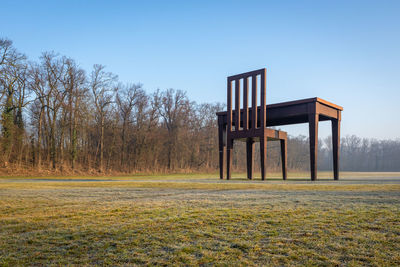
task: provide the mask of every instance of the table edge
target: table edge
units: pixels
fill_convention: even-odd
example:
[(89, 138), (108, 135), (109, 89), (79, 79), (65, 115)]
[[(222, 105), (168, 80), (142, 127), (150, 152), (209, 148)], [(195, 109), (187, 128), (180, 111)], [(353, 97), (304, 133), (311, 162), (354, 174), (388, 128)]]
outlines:
[[(274, 104), (269, 104), (268, 103), (267, 108), (273, 108), (287, 106), (301, 104), (314, 102), (318, 102), (325, 105), (336, 109), (342, 111), (343, 109), (344, 108), (340, 106), (332, 103), (323, 99), (316, 97), (312, 98), (310, 98), (292, 101), (283, 102)], [(218, 115), (223, 115), (227, 113), (227, 111), (221, 111), (216, 113)]]

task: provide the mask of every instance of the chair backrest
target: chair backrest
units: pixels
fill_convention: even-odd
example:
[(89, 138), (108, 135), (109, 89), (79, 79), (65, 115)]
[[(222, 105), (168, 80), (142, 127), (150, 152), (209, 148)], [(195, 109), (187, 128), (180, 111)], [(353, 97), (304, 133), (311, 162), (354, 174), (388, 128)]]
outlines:
[[(227, 77), (227, 107), (228, 111), (227, 122), (227, 132), (255, 132), (256, 129), (265, 129), (266, 125), (266, 68)], [(259, 125), (257, 125), (257, 107), (258, 83), (257, 85), (258, 75), (260, 78), (260, 88), (259, 92), (260, 102), (260, 112)], [(241, 120), (241, 104), (241, 82), (243, 89), (243, 114), (242, 112), (243, 120), (242, 128), (240, 124)], [(232, 90), (233, 82), (235, 89), (235, 109), (232, 108)], [(249, 107), (249, 86), (250, 84), (252, 95), (251, 106)], [(249, 109), (251, 112), (251, 124), (250, 126)], [(235, 115), (233, 122), (233, 110)], [(249, 84), (249, 77), (251, 79), (251, 83)], [(236, 127), (233, 129), (233, 124)]]

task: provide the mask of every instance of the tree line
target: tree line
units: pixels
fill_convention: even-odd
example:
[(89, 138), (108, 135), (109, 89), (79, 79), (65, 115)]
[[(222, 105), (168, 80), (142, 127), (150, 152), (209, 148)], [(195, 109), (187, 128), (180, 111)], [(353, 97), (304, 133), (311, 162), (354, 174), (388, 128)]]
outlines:
[[(31, 61), (14, 47), (12, 41), (0, 38), (0, 78), (1, 128), (0, 145), (1, 169), (16, 172), (23, 170), (96, 173), (112, 173), (206, 171), (215, 171), (218, 167), (217, 118), (215, 113), (224, 109), (224, 105), (220, 103), (205, 103), (199, 104), (189, 99), (185, 91), (172, 89), (158, 90), (148, 94), (140, 83), (121, 83), (116, 75), (106, 69), (103, 65), (95, 64), (89, 72), (80, 67), (74, 59), (51, 52), (44, 52), (37, 61)], [(341, 170), (393, 171), (400, 171), (400, 140), (384, 140), (362, 139), (352, 136), (342, 138), (341, 155)], [(308, 170), (308, 140), (305, 136), (289, 137), (288, 146), (288, 168), (294, 170)], [(321, 140), (319, 151), (320, 169), (331, 169), (330, 140)], [(269, 147), (269, 170), (280, 170), (279, 145), (271, 143)], [(234, 150), (234, 168), (241, 171), (245, 169), (244, 145), (239, 143)]]

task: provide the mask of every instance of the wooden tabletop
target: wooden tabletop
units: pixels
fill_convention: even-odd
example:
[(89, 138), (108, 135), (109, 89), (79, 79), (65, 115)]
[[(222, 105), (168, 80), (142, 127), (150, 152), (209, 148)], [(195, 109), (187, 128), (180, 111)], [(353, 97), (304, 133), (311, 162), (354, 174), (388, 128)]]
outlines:
[[(284, 107), (301, 104), (316, 102), (318, 102), (326, 106), (342, 111), (343, 109), (344, 108), (340, 106), (332, 103), (330, 102), (317, 97), (313, 97), (315, 98), (310, 98), (292, 101), (278, 103), (272, 104), (267, 105), (267, 109), (277, 108)], [(227, 112), (225, 111), (215, 113), (219, 116), (222, 115), (222, 116), (227, 114)]]

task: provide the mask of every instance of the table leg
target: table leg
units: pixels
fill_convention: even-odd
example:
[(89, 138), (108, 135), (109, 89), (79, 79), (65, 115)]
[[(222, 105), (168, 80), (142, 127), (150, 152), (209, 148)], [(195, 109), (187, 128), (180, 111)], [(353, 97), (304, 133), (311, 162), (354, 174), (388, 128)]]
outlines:
[(253, 178), (254, 168), (254, 163), (253, 165), (254, 159), (253, 160), (254, 152), (254, 140), (251, 138), (247, 138), (246, 143), (247, 161), (247, 177), (248, 179), (252, 179)]
[(281, 141), (280, 139), (281, 153), (282, 171), (283, 180), (286, 180), (287, 176), (287, 139), (282, 139)]
[(333, 164), (334, 180), (338, 180), (339, 178), (339, 164), (340, 144), (340, 120), (335, 119), (333, 120), (332, 121), (332, 136), (333, 160)]
[(225, 149), (224, 142), (223, 137), (224, 139), (224, 133), (222, 117), (220, 115), (218, 118), (218, 137), (219, 155), (219, 161), (220, 175), (220, 179), (223, 179), (224, 175), (224, 154)]
[(311, 180), (314, 180), (313, 181), (317, 179), (317, 162), (318, 142), (318, 128), (319, 114), (317, 113), (311, 113), (313, 114), (309, 114), (309, 131), (310, 151), (310, 162)]

